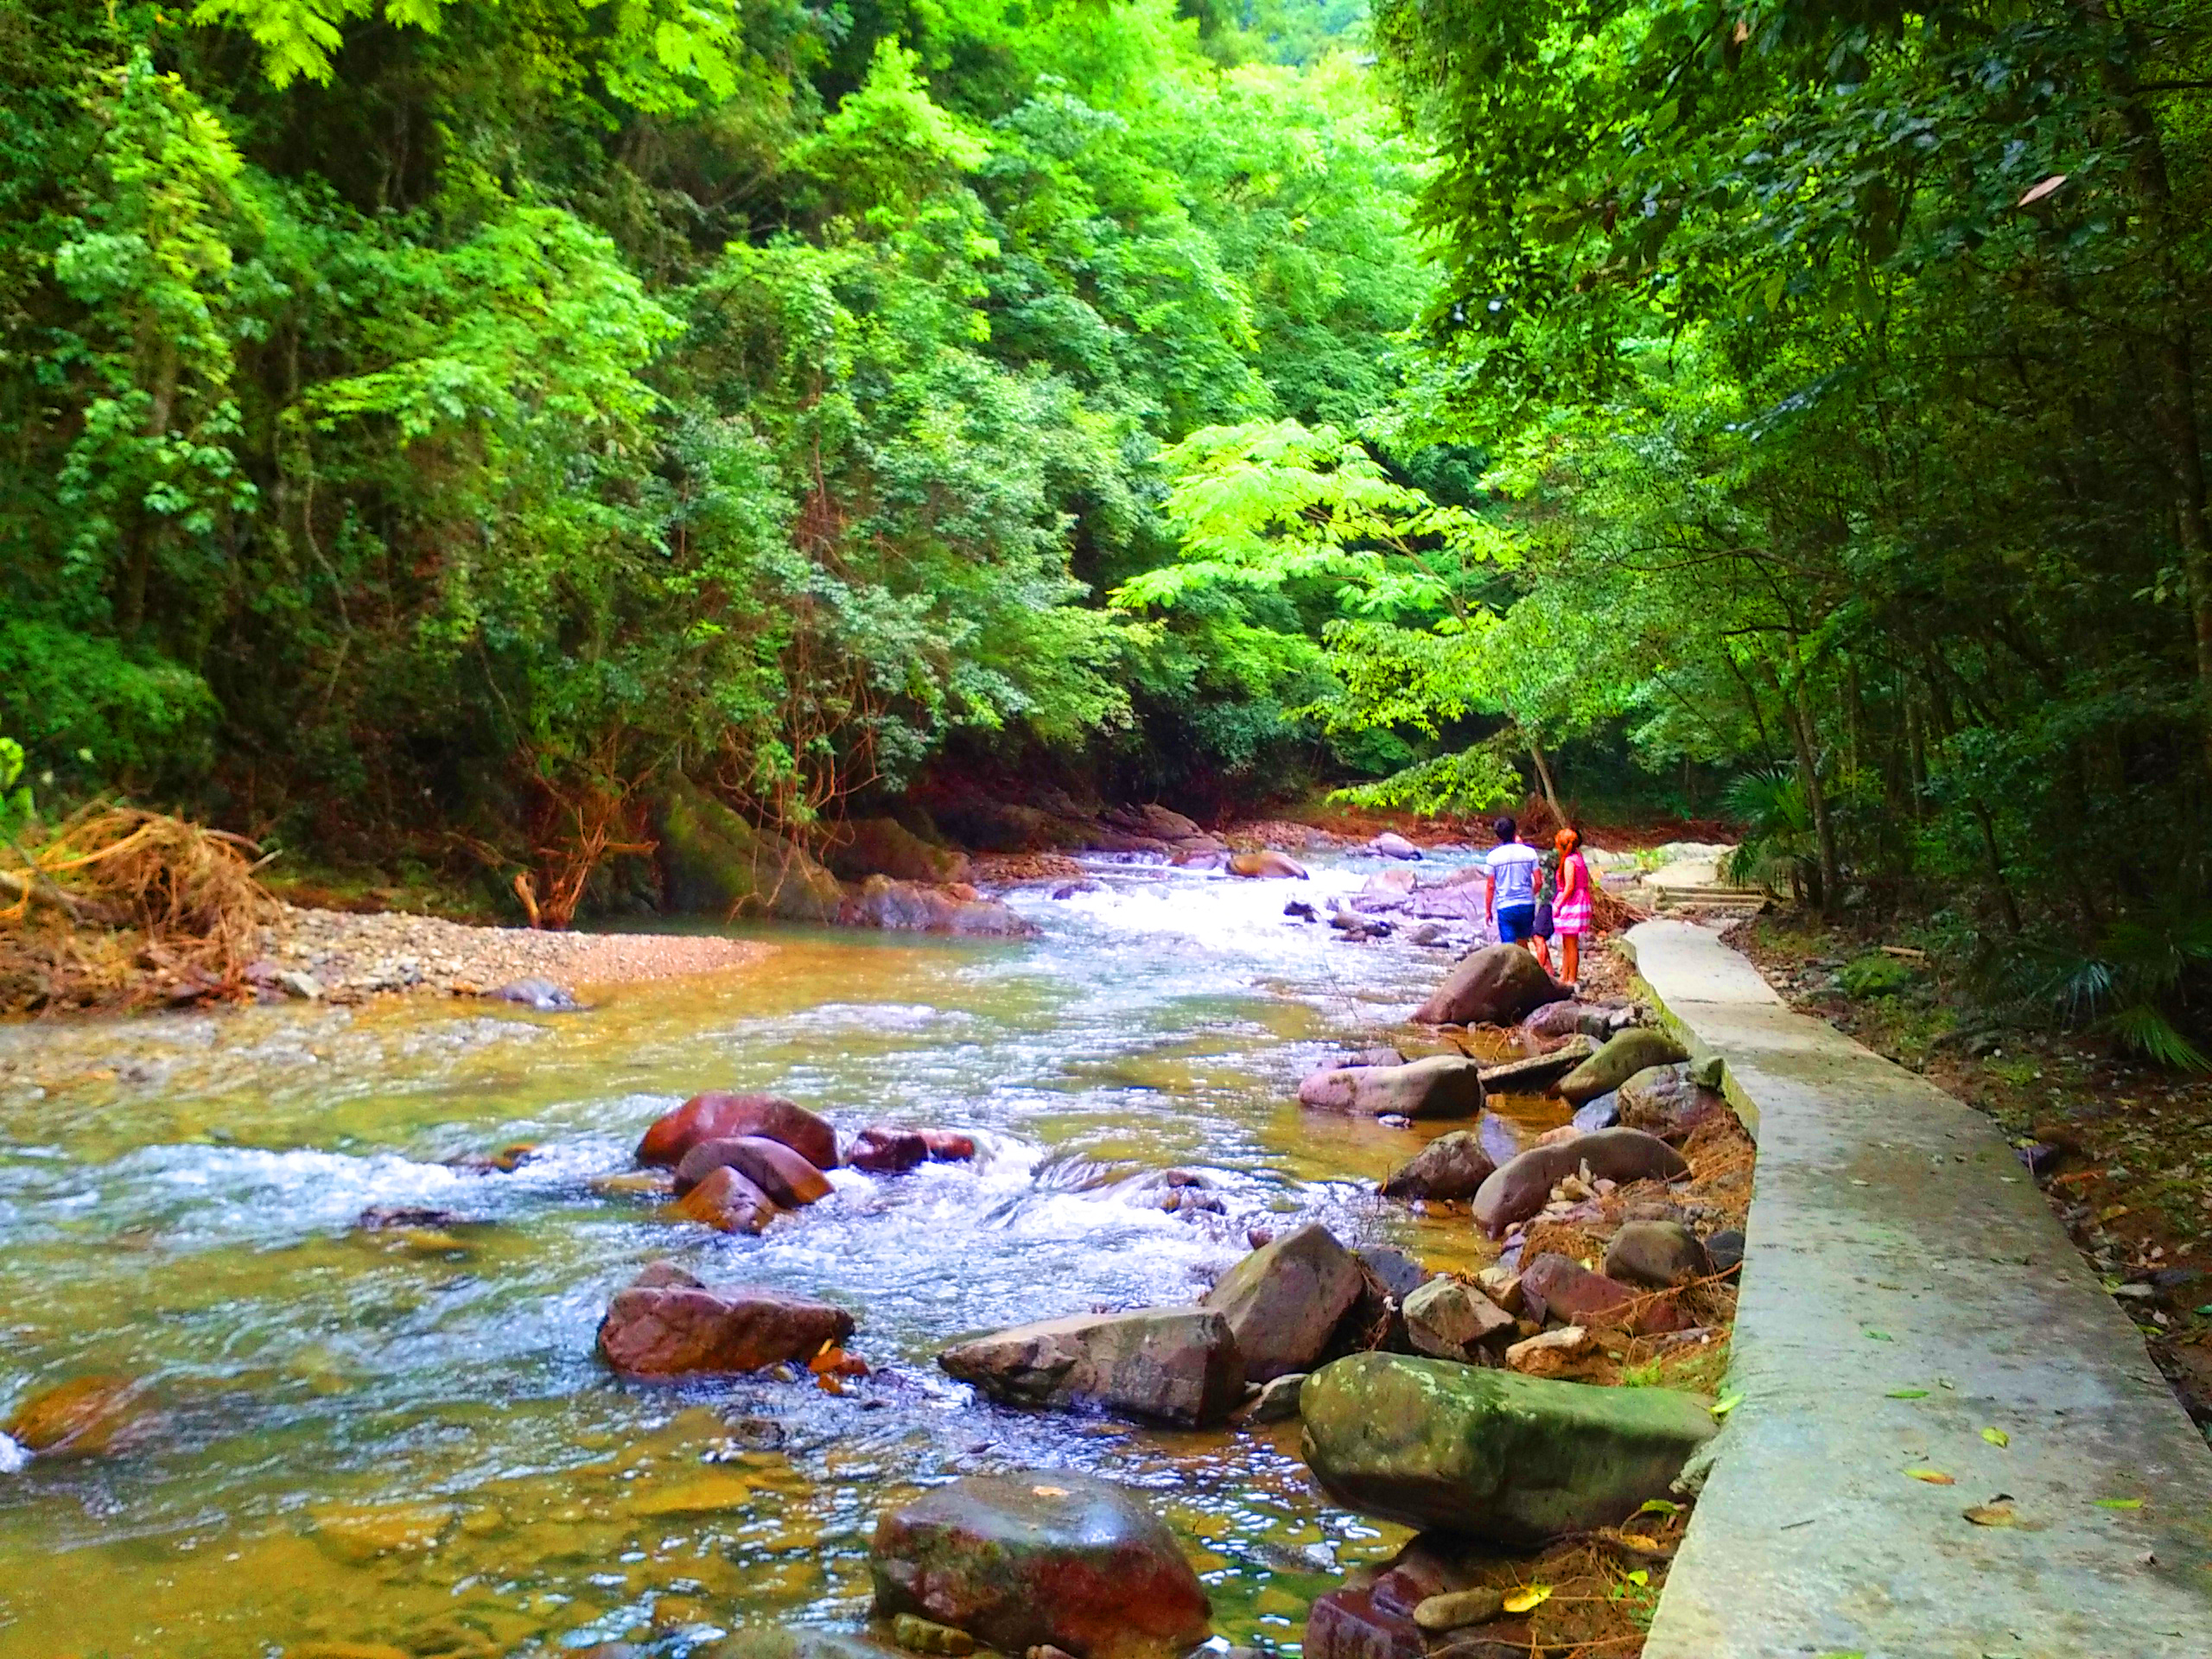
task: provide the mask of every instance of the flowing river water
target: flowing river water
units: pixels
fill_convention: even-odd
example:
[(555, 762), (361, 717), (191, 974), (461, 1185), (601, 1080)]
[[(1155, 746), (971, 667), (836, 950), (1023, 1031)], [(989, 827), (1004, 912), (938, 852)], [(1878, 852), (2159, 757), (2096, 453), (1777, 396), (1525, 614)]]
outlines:
[[(1179, 1433), (991, 1406), (938, 1371), (934, 1354), (957, 1335), (1090, 1308), (1190, 1300), (1243, 1249), (1246, 1228), (1318, 1217), (1351, 1243), (1395, 1243), (1439, 1268), (1484, 1260), (1463, 1219), (1421, 1218), (1372, 1198), (1374, 1179), (1418, 1148), (1421, 1134), (1300, 1111), (1294, 1084), (1327, 1047), (1390, 1032), (1452, 957), (1396, 940), (1356, 946), (1282, 915), (1284, 901), (1351, 892), (1376, 864), (1346, 859), (1293, 883), (1101, 863), (1091, 892), (1014, 896), (1043, 933), (1020, 945), (786, 930), (762, 966), (724, 976), (611, 988), (583, 1014), (540, 1015), (414, 999), (0, 1033), (0, 1406), (87, 1373), (144, 1379), (159, 1414), (137, 1450), (0, 1473), (0, 1659), (106, 1654), (346, 1659), (554, 1652), (621, 1638), (671, 1655), (747, 1621), (857, 1624), (868, 1613), (867, 1541), (880, 1510), (950, 1475), (1020, 1467), (1077, 1467), (1147, 1488), (1200, 1567), (1224, 1638), (1294, 1650), (1309, 1600), (1404, 1537), (1313, 1495), (1287, 1427)], [(877, 1120), (968, 1129), (982, 1157), (885, 1179), (840, 1170), (832, 1198), (750, 1238), (708, 1234), (610, 1185), (652, 1118), (705, 1087), (773, 1090), (824, 1112), (845, 1135)], [(594, 1329), (609, 1299), (646, 1262), (664, 1255), (708, 1278), (783, 1286), (849, 1306), (874, 1375), (833, 1397), (804, 1376), (625, 1384), (594, 1357)], [(468, 1225), (381, 1234), (353, 1226), (367, 1206), (442, 1207)], [(1164, 1214), (1158, 1175), (1173, 1167), (1203, 1174), (1224, 1212)], [(512, 1173), (469, 1173), (442, 1160), (523, 1141), (538, 1153)]]

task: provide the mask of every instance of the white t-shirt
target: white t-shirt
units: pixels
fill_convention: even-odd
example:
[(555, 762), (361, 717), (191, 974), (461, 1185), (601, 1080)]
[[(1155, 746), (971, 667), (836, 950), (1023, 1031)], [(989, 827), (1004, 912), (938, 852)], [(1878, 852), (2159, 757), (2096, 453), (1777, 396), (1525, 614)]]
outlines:
[(1485, 864), (1496, 885), (1494, 905), (1500, 909), (1535, 904), (1536, 875), (1540, 865), (1540, 855), (1527, 844), (1517, 842), (1499, 845), (1488, 855)]

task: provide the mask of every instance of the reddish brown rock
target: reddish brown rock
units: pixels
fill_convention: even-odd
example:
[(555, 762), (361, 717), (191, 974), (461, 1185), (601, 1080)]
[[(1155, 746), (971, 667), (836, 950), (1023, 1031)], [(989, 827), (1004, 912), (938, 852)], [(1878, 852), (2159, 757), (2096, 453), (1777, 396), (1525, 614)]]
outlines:
[(1665, 1296), (1632, 1287), (1583, 1267), (1563, 1255), (1547, 1251), (1522, 1267), (1520, 1283), (1524, 1304), (1531, 1318), (1585, 1326), (1606, 1326), (1646, 1335), (1684, 1329), (1692, 1322)]
[(1013, 1655), (1047, 1645), (1087, 1659), (1172, 1659), (1207, 1638), (1211, 1606), (1170, 1531), (1135, 1494), (1116, 1484), (1065, 1471), (1051, 1469), (1017, 1476), (963, 1478), (883, 1516), (874, 1535), (871, 1567), (879, 1618), (912, 1614), (968, 1632), (991, 1649)]
[(849, 1166), (873, 1173), (895, 1173), (910, 1170), (929, 1159), (928, 1142), (919, 1131), (885, 1126), (872, 1126), (862, 1130), (845, 1151)]
[(143, 1440), (153, 1424), (144, 1384), (134, 1379), (108, 1376), (75, 1377), (31, 1398), (15, 1411), (1, 1431), (25, 1450), (41, 1457), (63, 1459), (96, 1457), (125, 1451)]
[(1501, 944), (1474, 951), (1455, 967), (1433, 995), (1414, 1013), (1414, 1020), (1432, 1024), (1514, 1024), (1543, 1004), (1566, 999), (1570, 994), (1550, 976), (1529, 952), (1517, 945)]
[(829, 1122), (788, 1100), (767, 1095), (708, 1090), (656, 1121), (647, 1130), (637, 1150), (638, 1161), (649, 1166), (677, 1166), (691, 1148), (704, 1141), (741, 1136), (760, 1136), (777, 1141), (798, 1152), (821, 1170), (837, 1166), (836, 1136)]
[(1389, 1611), (1376, 1605), (1370, 1589), (1347, 1588), (1329, 1592), (1315, 1601), (1310, 1609), (1301, 1649), (1308, 1659), (1421, 1659), (1426, 1647), (1421, 1632), (1408, 1615)]
[(780, 1362), (810, 1358), (827, 1343), (841, 1343), (855, 1328), (851, 1315), (834, 1306), (760, 1287), (636, 1283), (616, 1294), (598, 1331), (598, 1347), (616, 1370), (639, 1377), (753, 1371)]
[(924, 1130), (920, 1132), (931, 1161), (963, 1162), (974, 1160), (977, 1151), (976, 1142), (971, 1136), (957, 1132), (939, 1130)]
[(834, 1190), (817, 1167), (806, 1158), (782, 1142), (762, 1136), (737, 1136), (700, 1143), (687, 1153), (677, 1168), (676, 1190), (682, 1196), (717, 1168), (732, 1167), (779, 1205), (798, 1208), (818, 1201)]
[(778, 1212), (775, 1204), (754, 1184), (732, 1166), (722, 1166), (711, 1170), (674, 1205), (677, 1215), (725, 1232), (756, 1234), (763, 1230)]

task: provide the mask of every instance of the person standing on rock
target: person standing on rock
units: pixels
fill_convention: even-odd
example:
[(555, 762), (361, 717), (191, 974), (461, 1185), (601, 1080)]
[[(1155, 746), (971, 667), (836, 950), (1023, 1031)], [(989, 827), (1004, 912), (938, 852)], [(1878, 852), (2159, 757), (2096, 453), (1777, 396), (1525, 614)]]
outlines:
[(1535, 952), (1535, 925), (1540, 859), (1536, 852), (1520, 841), (1516, 822), (1511, 817), (1501, 817), (1493, 824), (1498, 844), (1486, 857), (1485, 918), (1495, 922), (1499, 942), (1521, 944)]
[(1590, 872), (1577, 830), (1564, 827), (1558, 830), (1554, 839), (1559, 858), (1552, 920), (1560, 949), (1560, 979), (1572, 988), (1578, 980), (1580, 939), (1591, 925), (1593, 893)]

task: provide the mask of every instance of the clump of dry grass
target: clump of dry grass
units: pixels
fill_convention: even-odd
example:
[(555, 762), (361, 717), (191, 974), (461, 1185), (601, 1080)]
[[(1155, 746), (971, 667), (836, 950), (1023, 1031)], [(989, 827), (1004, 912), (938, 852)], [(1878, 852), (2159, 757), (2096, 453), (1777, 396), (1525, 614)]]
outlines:
[(114, 1007), (238, 995), (244, 989), (244, 970), (257, 954), (259, 926), (275, 915), (275, 902), (255, 878), (257, 847), (242, 837), (149, 810), (100, 803), (79, 810), (33, 848), (12, 837), (0, 851), (0, 1012), (43, 1011), (69, 1007)]

